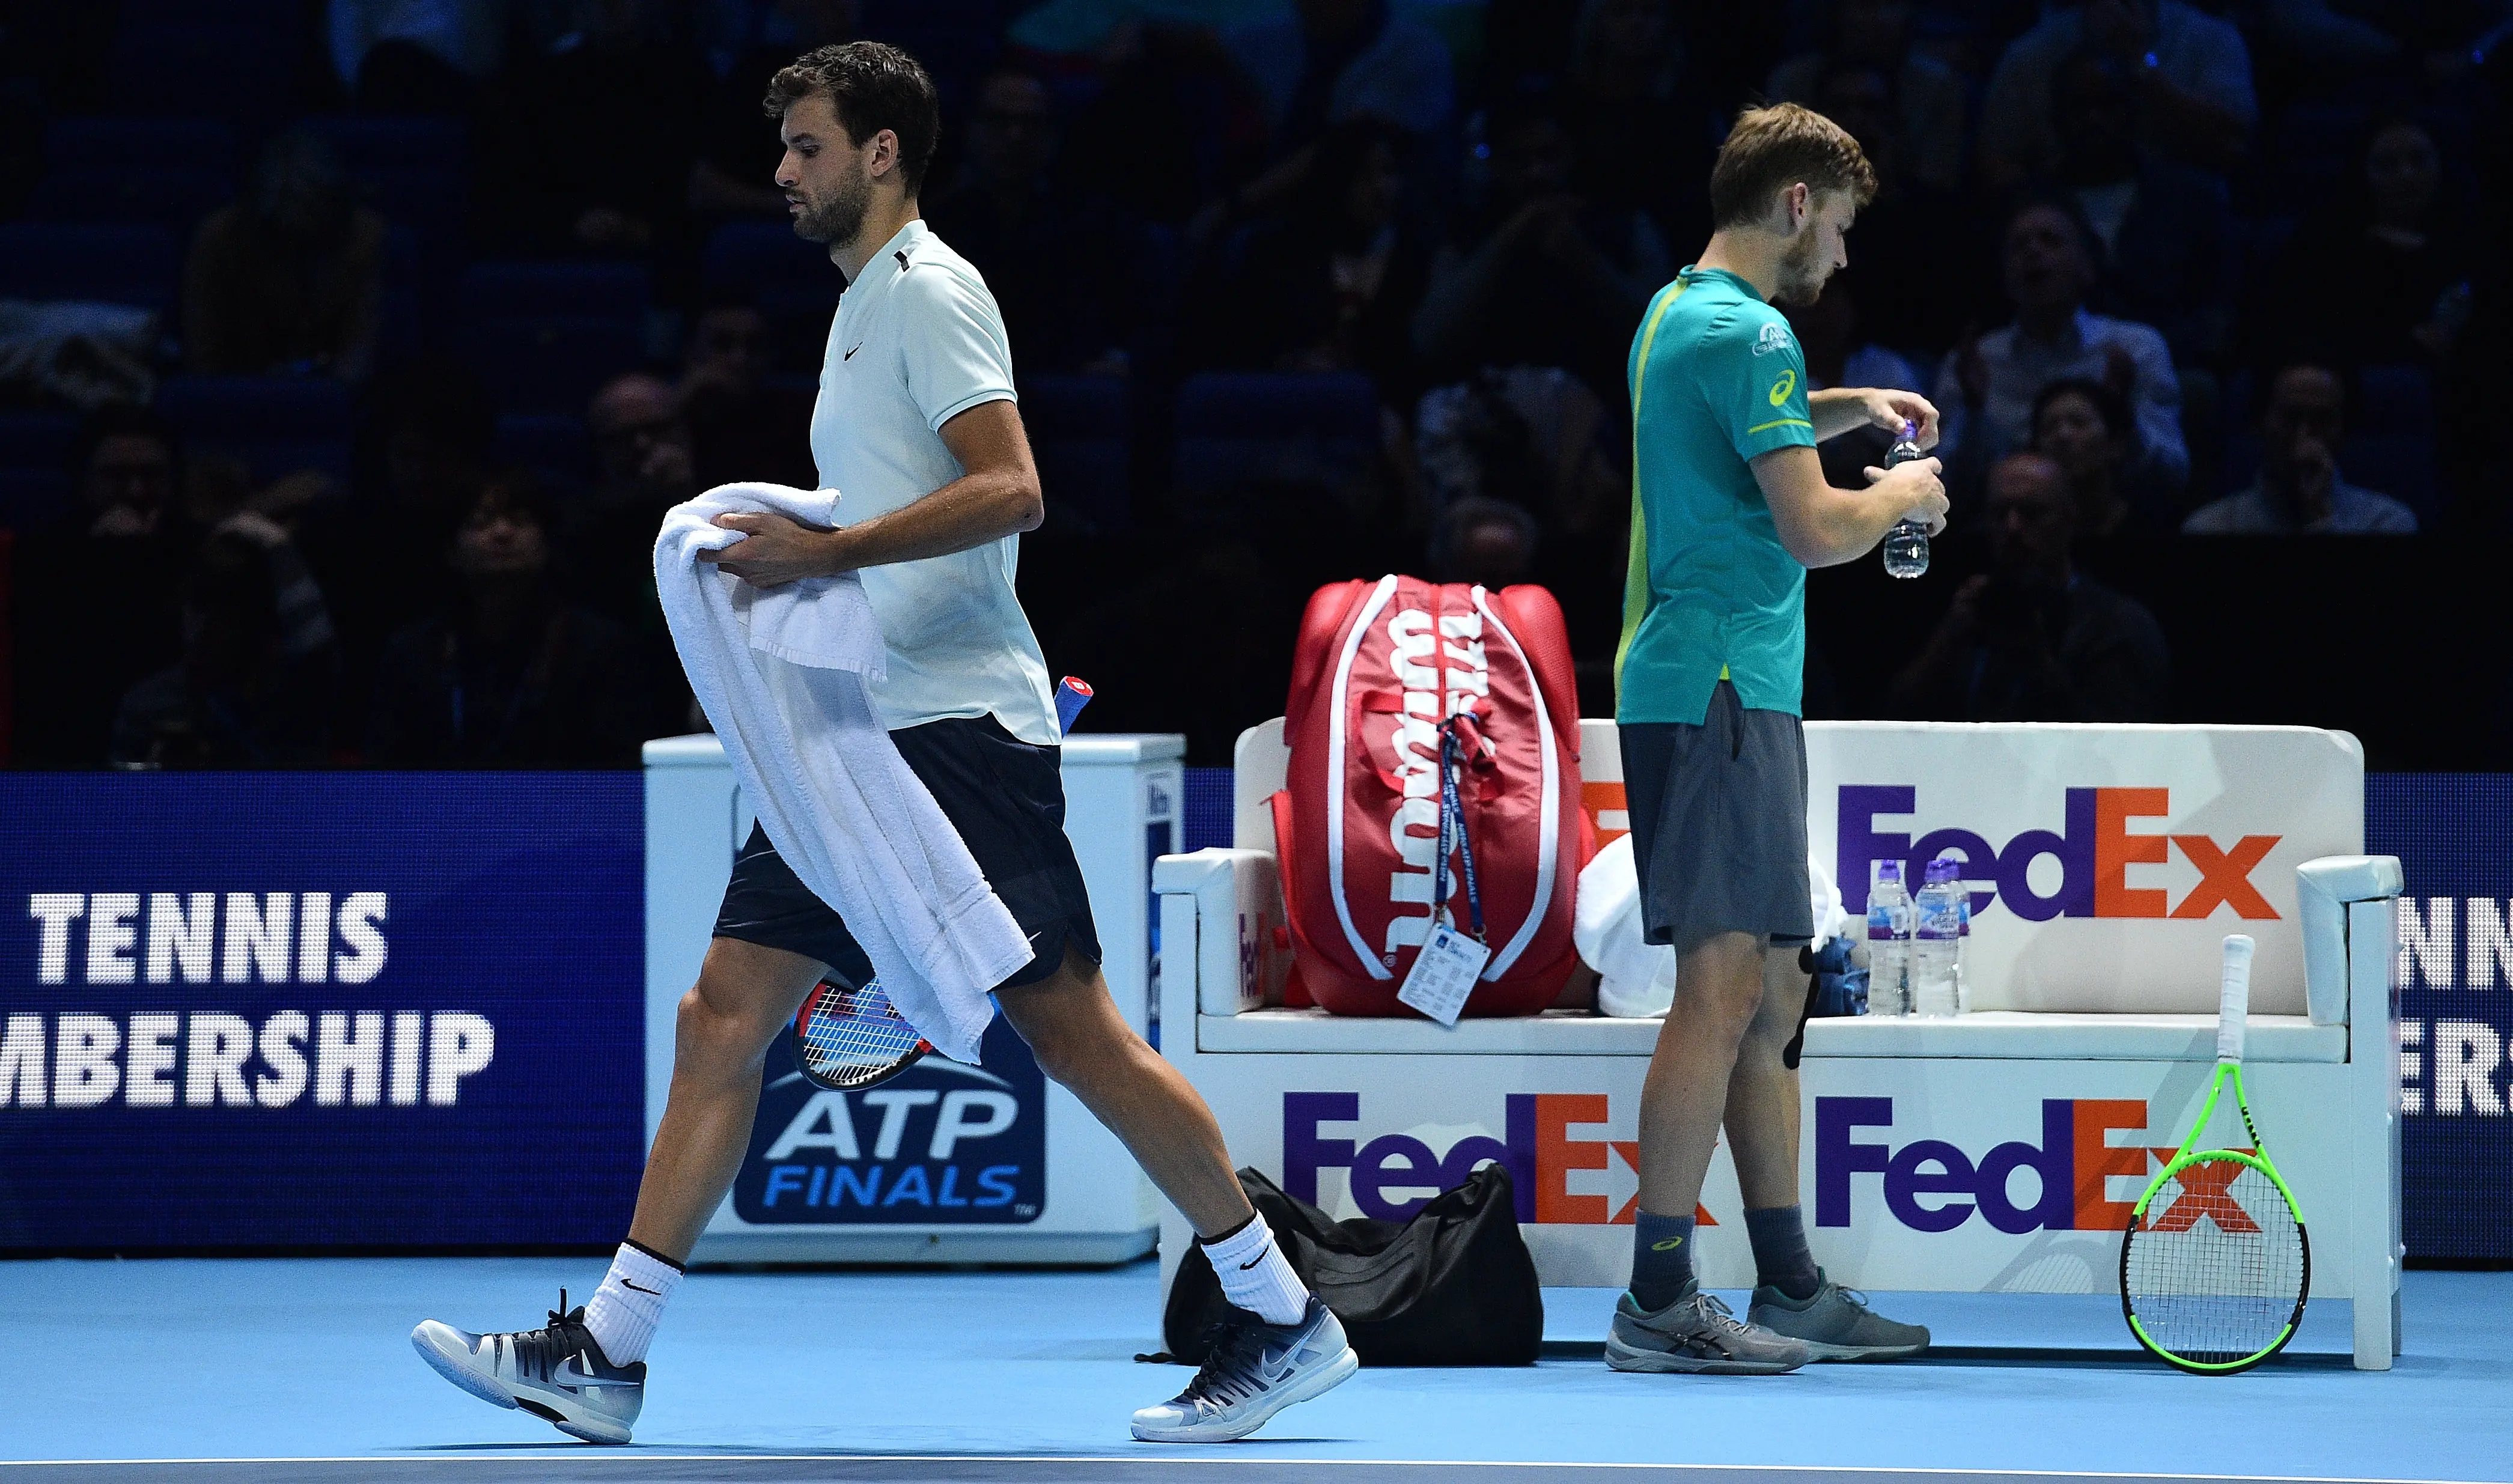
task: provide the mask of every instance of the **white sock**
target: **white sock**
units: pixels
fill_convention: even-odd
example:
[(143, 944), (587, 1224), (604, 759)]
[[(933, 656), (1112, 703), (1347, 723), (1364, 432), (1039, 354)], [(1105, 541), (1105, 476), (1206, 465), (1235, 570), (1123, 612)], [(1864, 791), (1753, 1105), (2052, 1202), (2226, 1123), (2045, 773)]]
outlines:
[(585, 1322), (608, 1360), (622, 1367), (644, 1360), (668, 1298), (685, 1275), (681, 1266), (634, 1245), (622, 1243), (610, 1269), (587, 1307)]
[(1267, 1223), (1258, 1216), (1226, 1236), (1205, 1240), (1201, 1243), (1230, 1303), (1273, 1324), (1291, 1324), (1300, 1319), (1310, 1293), (1281, 1251)]

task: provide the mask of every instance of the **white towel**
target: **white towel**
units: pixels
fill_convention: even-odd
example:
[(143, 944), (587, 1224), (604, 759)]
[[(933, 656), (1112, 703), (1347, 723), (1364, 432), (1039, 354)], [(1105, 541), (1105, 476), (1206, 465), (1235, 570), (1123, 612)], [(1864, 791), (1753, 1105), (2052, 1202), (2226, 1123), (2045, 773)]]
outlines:
[[(1582, 960), (1600, 972), (1596, 1009), (1601, 1016), (1660, 1019), (1670, 1010), (1677, 979), (1677, 954), (1673, 946), (1651, 944), (1646, 940), (1631, 836), (1624, 834), (1603, 848), (1579, 873), (1575, 900), (1574, 943)], [(1816, 931), (1811, 946), (1819, 950), (1839, 935), (1850, 921), (1840, 894), (1820, 862), (1809, 855), (1812, 916)]]
[(1031, 946), (928, 789), (903, 761), (869, 702), (862, 678), (886, 673), (882, 631), (859, 581), (852, 574), (757, 588), (697, 556), (741, 541), (740, 533), (712, 524), (720, 514), (773, 512), (819, 530), (836, 527), (839, 494), (746, 482), (719, 487), (667, 512), (655, 552), (658, 597), (687, 674), (768, 837), (804, 884), (842, 916), (897, 1008), (942, 1055), (972, 1064), (994, 1011), (988, 992), (1031, 960)]

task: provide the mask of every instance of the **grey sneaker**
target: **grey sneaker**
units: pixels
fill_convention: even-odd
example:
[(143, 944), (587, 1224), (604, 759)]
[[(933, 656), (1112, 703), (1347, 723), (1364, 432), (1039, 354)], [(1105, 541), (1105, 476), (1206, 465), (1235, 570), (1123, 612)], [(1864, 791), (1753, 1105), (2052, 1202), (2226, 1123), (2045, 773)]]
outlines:
[(1815, 1360), (1881, 1360), (1906, 1357), (1922, 1351), (1931, 1342), (1927, 1328), (1890, 1320), (1871, 1310), (1865, 1294), (1835, 1284), (1818, 1269), (1819, 1287), (1814, 1296), (1800, 1302), (1768, 1285), (1756, 1288), (1747, 1313), (1750, 1323), (1803, 1342)]
[(609, 1360), (584, 1323), (584, 1308), (565, 1310), (565, 1290), (561, 1290), (561, 1308), (548, 1312), (549, 1325), (537, 1330), (477, 1335), (432, 1320), (420, 1322), (410, 1337), (420, 1357), (450, 1383), (499, 1407), (528, 1410), (569, 1434), (593, 1443), (626, 1443), (640, 1411), (647, 1367), (642, 1361), (619, 1367)]
[(1795, 1370), (1811, 1358), (1808, 1347), (1800, 1342), (1737, 1320), (1721, 1300), (1701, 1292), (1696, 1279), (1672, 1304), (1653, 1313), (1644, 1311), (1628, 1291), (1620, 1297), (1607, 1342), (1605, 1358), (1611, 1369), (1631, 1372), (1742, 1375), (1775, 1375)]
[(1336, 1316), (1312, 1294), (1299, 1322), (1275, 1326), (1235, 1307), (1216, 1330), (1205, 1365), (1176, 1399), (1134, 1413), (1132, 1431), (1137, 1440), (1170, 1442), (1222, 1442), (1248, 1435), (1284, 1408), (1320, 1395), (1355, 1374), (1360, 1363)]

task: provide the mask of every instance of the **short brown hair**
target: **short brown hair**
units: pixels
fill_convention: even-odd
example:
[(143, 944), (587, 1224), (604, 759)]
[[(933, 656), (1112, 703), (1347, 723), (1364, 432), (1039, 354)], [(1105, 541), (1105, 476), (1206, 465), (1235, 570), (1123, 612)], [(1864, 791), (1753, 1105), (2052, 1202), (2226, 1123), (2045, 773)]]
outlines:
[(1801, 181), (1817, 191), (1847, 190), (1860, 208), (1872, 201), (1877, 189), (1876, 176), (1856, 140), (1832, 121), (1799, 104), (1784, 102), (1741, 111), (1720, 152), (1709, 180), (1714, 227), (1722, 228), (1749, 223), (1769, 212), (1774, 194)]
[(920, 63), (906, 52), (879, 42), (859, 41), (818, 48), (775, 74), (763, 105), (771, 118), (780, 118), (791, 105), (815, 94), (826, 95), (851, 142), (858, 147), (883, 129), (891, 130), (898, 140), (900, 180), (908, 196), (917, 196), (936, 149), (939, 133), (938, 105), (934, 82)]

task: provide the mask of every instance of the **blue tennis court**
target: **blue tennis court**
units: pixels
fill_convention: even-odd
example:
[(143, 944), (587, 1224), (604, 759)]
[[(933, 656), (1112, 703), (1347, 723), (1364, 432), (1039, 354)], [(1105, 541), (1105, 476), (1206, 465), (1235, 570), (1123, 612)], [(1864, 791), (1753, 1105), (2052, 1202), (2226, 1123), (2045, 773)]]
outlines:
[(1605, 1290), (1548, 1290), (1547, 1357), (1532, 1369), (1373, 1370), (1243, 1443), (1199, 1451), (1131, 1443), (1128, 1412), (1177, 1389), (1186, 1371), (1136, 1360), (1152, 1348), (1156, 1271), (1147, 1263), (1099, 1272), (701, 1272), (683, 1289), (655, 1350), (648, 1406), (630, 1448), (574, 1444), (530, 1416), (493, 1409), (444, 1384), (413, 1355), (406, 1333), (422, 1316), (482, 1329), (535, 1323), (565, 1282), (578, 1303), (601, 1274), (599, 1259), (20, 1262), (0, 1265), (0, 1451), (8, 1478), (510, 1480), (1502, 1480), (1675, 1477), (1703, 1480), (2067, 1475), (2513, 1481), (2513, 1274), (2420, 1271), (2408, 1275), (2405, 1354), (2389, 1374), (2349, 1368), (2345, 1304), (2316, 1305), (2288, 1356), (2230, 1381), (2174, 1374), (2130, 1350), (2114, 1300), (2100, 1297), (1895, 1295), (1892, 1309), (1932, 1324), (1940, 1346), (1931, 1359), (1896, 1366), (1821, 1366), (1775, 1379), (1652, 1378), (1611, 1374), (1595, 1359), (1613, 1295)]

